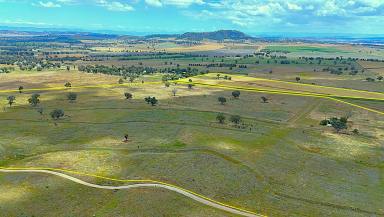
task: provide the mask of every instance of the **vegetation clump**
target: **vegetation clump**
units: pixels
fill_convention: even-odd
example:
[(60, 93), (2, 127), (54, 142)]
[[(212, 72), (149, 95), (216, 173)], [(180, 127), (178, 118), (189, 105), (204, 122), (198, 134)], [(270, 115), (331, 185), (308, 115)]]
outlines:
[(35, 94), (32, 95), (28, 100), (29, 104), (33, 106), (37, 106), (40, 102), (40, 94), (35, 93)]
[(50, 115), (52, 119), (57, 120), (63, 117), (64, 115), (64, 111), (61, 109), (54, 109), (54, 110), (50, 112)]

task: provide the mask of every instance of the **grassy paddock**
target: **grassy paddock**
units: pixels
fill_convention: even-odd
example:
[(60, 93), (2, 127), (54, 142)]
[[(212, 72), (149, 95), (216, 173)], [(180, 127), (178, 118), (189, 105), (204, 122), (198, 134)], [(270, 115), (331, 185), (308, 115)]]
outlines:
[[(0, 114), (0, 166), (36, 166), (65, 168), (118, 178), (133, 179), (153, 179), (168, 182), (194, 191), (220, 201), (272, 216), (298, 215), (349, 216), (382, 215), (381, 197), (384, 193), (384, 188), (380, 178), (383, 173), (382, 156), (383, 117), (360, 109), (326, 100), (307, 97), (262, 94), (242, 91), (238, 100), (231, 97), (231, 90), (204, 87), (198, 85), (189, 90), (186, 85), (173, 84), (168, 89), (162, 84), (146, 84), (129, 87), (97, 88), (50, 91), (40, 91), (43, 116), (26, 102), (32, 93), (14, 93), (17, 102), (11, 107), (7, 106), (6, 93), (0, 93), (2, 107)], [(136, 215), (172, 215), (217, 216), (230, 215), (206, 207), (167, 191), (154, 189), (141, 189), (117, 192), (91, 189), (54, 177), (44, 175), (0, 174), (0, 205), (0, 211), (10, 216), (50, 214), (60, 216), (79, 215), (79, 210), (85, 210), (81, 214), (101, 216)], [(117, 77), (76, 73), (42, 72), (42, 87), (60, 85), (68, 79), (77, 85), (97, 82), (96, 75), (103, 82), (118, 81)], [(346, 134), (337, 134), (329, 127), (319, 127), (319, 121), (326, 117), (342, 116), (348, 113), (352, 114)], [(19, 82), (27, 81), (39, 87), (39, 75), (15, 74), (4, 75), (0, 84), (10, 84), (8, 88), (18, 86)], [(62, 108), (67, 115), (55, 125), (48, 113), (55, 108)], [(241, 115), (244, 128), (235, 126), (229, 120), (230, 115)], [(151, 106), (143, 101), (145, 96), (155, 96), (160, 100), (157, 106)], [(72, 90), (78, 94), (77, 102), (68, 102), (65, 95)], [(227, 119), (223, 125), (216, 122), (217, 113), (224, 113)], [(233, 76), (233, 82), (248, 85), (254, 78), (237, 81), (237, 77)], [(98, 179), (80, 177), (92, 182), (103, 184), (112, 184)], [(124, 92), (133, 92), (133, 100), (124, 99)], [(217, 99), (220, 95), (228, 98), (224, 106)], [(199, 78), (211, 82), (217, 82), (213, 77)], [(269, 99), (269, 103), (261, 103), (261, 95)], [(129, 133), (129, 142), (123, 142), (123, 135)], [(357, 127), (361, 134), (354, 135), (350, 132)], [(59, 205), (65, 204), (66, 209), (54, 209)], [(172, 96), (172, 88), (177, 88), (176, 97)], [(156, 75), (145, 79), (156, 80), (160, 78)], [(300, 85), (292, 84), (295, 89)]]

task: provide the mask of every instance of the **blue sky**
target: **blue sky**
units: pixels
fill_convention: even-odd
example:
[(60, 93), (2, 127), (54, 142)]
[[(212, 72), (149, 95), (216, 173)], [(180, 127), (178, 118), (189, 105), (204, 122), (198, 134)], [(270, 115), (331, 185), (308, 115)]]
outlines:
[(0, 26), (38, 27), (66, 29), (99, 30), (112, 30), (117, 32), (168, 33), (177, 33), (189, 31), (209, 31), (221, 29), (236, 29), (250, 34), (277, 33), (300, 33), (309, 34), (317, 33), (340, 34), (379, 34), (384, 35), (384, 0), (0, 0)]

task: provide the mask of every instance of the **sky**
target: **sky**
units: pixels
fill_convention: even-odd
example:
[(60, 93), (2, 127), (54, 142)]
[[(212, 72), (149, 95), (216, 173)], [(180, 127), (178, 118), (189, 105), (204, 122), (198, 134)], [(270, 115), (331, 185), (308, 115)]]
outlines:
[(235, 29), (252, 35), (265, 34), (317, 34), (366, 35), (377, 34), (384, 37), (384, 0), (0, 0), (0, 26), (27, 27), (64, 29), (126, 33), (178, 33), (194, 31), (212, 31), (222, 29)]

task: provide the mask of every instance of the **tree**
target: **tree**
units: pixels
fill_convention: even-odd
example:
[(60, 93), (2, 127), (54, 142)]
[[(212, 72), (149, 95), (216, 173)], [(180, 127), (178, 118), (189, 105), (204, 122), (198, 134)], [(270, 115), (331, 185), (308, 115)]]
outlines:
[(72, 102), (76, 101), (77, 97), (77, 94), (72, 92), (71, 92), (67, 94), (67, 99), (71, 102)]
[(61, 109), (57, 109), (53, 110), (51, 113), (50, 111), (50, 117), (51, 115), (52, 119), (57, 120), (64, 116), (64, 111)]
[(366, 81), (370, 82), (374, 82), (375, 80), (375, 79), (368, 77), (367, 79), (366, 77)]
[(151, 99), (150, 95), (149, 97), (145, 97), (144, 99), (146, 103), (147, 101), (147, 104), (149, 104)]
[(325, 119), (323, 120), (321, 120), (320, 123), (321, 126), (325, 126), (329, 124), (329, 120)]
[(227, 100), (225, 99), (227, 98), (220, 96), (222, 97), (218, 97), (218, 101), (223, 105), (225, 104)]
[(19, 86), (18, 91), (19, 89), (19, 93), (23, 93), (22, 92), (24, 88), (23, 86)]
[(220, 79), (220, 74), (217, 74), (217, 79)]
[(126, 92), (125, 91), (124, 95), (128, 101), (128, 99), (132, 99), (133, 95), (133, 94)]
[(154, 97), (149, 97), (151, 96), (147, 97), (146, 96), (145, 100), (147, 103), (148, 104), (152, 104), (150, 105), (155, 106), (158, 102), (158, 100)]
[(295, 79), (298, 83), (301, 79), (300, 77), (296, 77)]
[(118, 81), (119, 84), (123, 84), (124, 83), (124, 79), (122, 78), (121, 77)]
[(261, 99), (263, 103), (267, 103), (268, 102), (268, 98), (267, 98), (264, 96), (262, 96)]
[(8, 103), (10, 106), (11, 107), (13, 103), (14, 105), (16, 98), (17, 97), (10, 95), (12, 96), (9, 96), (7, 97)]
[(173, 96), (176, 96), (177, 90), (175, 87), (174, 89), (172, 89)]
[(194, 85), (195, 84), (188, 84), (188, 89), (192, 89)]
[(241, 121), (241, 117), (238, 115), (233, 115), (230, 117), (230, 121), (236, 124), (239, 124)]
[(67, 87), (71, 87), (72, 86), (70, 82), (66, 82), (64, 86)]
[(241, 92), (237, 90), (232, 92), (232, 96), (237, 99), (238, 97), (239, 99), (240, 93)]
[(216, 120), (219, 121), (220, 124), (223, 124), (226, 118), (224, 115), (225, 114), (220, 113), (218, 115), (217, 113)]
[(336, 131), (338, 134), (341, 130), (346, 129), (347, 129), (347, 123), (346, 119), (333, 117), (329, 121), (331, 125)]
[(32, 95), (28, 100), (29, 104), (33, 106), (35, 106), (40, 103), (40, 98), (39, 100), (40, 94), (34, 93), (36, 94), (32, 94)]
[(70, 66), (68, 66), (66, 67), (67, 71), (70, 71)]
[(151, 105), (154, 106), (158, 103), (158, 100), (154, 97), (153, 96), (150, 100)]

